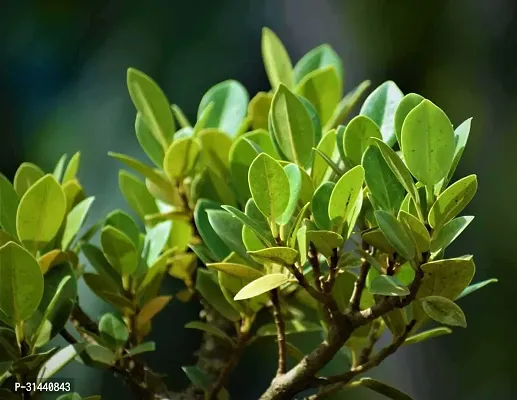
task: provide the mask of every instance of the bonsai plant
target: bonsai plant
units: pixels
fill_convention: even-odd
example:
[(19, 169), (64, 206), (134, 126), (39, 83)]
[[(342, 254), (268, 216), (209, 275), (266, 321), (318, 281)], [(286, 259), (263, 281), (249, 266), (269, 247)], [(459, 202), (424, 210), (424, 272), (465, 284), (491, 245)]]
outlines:
[[(246, 348), (258, 340), (276, 339), (278, 350), (277, 372), (259, 399), (319, 399), (338, 391), (363, 386), (396, 400), (411, 397), (383, 382), (363, 376), (400, 348), (453, 332), (450, 327), (466, 327), (466, 318), (456, 301), (496, 279), (470, 285), (476, 270), (472, 255), (445, 256), (447, 248), (473, 220), (473, 216), (458, 216), (476, 194), (476, 175), (452, 179), (467, 142), (471, 118), (454, 127), (445, 113), (431, 101), (415, 93), (404, 95), (392, 80), (383, 83), (368, 94), (355, 118), (348, 118), (371, 84), (366, 80), (343, 96), (344, 74), (341, 59), (328, 44), (309, 51), (293, 66), (285, 47), (271, 30), (263, 29), (262, 56), (272, 90), (258, 93), (250, 100), (245, 87), (231, 79), (211, 87), (201, 100), (195, 123), (190, 123), (178, 105), (171, 104), (159, 86), (143, 72), (130, 68), (127, 74), (128, 91), (136, 109), (135, 132), (149, 162), (145, 163), (122, 153), (109, 153), (131, 171), (119, 170), (119, 187), (134, 216), (117, 209), (85, 230), (83, 226), (95, 198), (87, 196), (77, 177), (81, 153), (76, 153), (67, 163), (64, 155), (50, 174), (31, 163), (22, 163), (12, 182), (0, 176), (0, 398), (36, 398), (43, 392), (61, 392), (61, 399), (82, 399), (54, 375), (72, 361), (113, 371), (126, 381), (138, 399), (206, 398), (223, 400), (231, 397), (225, 387)], [(152, 323), (155, 316), (174, 298), (181, 302), (200, 301), (204, 309), (201, 319), (188, 323), (185, 328), (205, 331), (197, 365), (182, 368), (193, 384), (180, 394), (169, 391), (161, 377), (139, 355), (160, 346), (145, 339), (153, 329), (164, 329)], [(82, 308), (76, 285), (81, 278), (95, 295), (112, 306), (114, 310), (98, 317), (89, 315)], [(290, 342), (291, 333), (321, 332), (321, 344), (306, 354)], [(322, 375), (323, 368), (338, 354), (347, 360), (340, 374)], [(182, 280), (185, 289), (166, 295), (160, 293), (163, 281), (171, 278)], [(59, 334), (70, 344), (59, 349), (50, 341)], [(375, 349), (382, 334), (392, 336), (388, 347)], [(433, 319), (441, 326), (426, 328)]]

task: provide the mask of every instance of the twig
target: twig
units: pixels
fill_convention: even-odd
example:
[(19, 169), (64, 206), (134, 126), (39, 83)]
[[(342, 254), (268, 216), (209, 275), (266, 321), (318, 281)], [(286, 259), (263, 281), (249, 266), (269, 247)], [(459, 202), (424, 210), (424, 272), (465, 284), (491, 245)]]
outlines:
[(324, 304), (328, 301), (327, 296), (324, 294), (318, 291), (308, 282), (303, 274), (300, 270), (296, 265), (288, 266), (289, 271), (294, 275), (300, 285), (316, 300)]
[(368, 361), (375, 346), (380, 337), (381, 332), (380, 327), (381, 329), (381, 324), (380, 320), (374, 320), (372, 324), (368, 337), (368, 344), (363, 349), (359, 357), (358, 361), (358, 365), (364, 364)]
[(77, 342), (77, 341), (69, 331), (65, 328), (62, 328), (59, 333), (68, 343), (73, 345), (78, 343)]
[(321, 269), (317, 250), (312, 240), (309, 244), (308, 259), (311, 263), (314, 276), (314, 280), (317, 288), (321, 291), (322, 291), (321, 279)]
[(366, 279), (369, 271), (370, 265), (368, 261), (364, 260), (361, 265), (359, 275), (354, 284), (354, 288), (351, 296), (349, 306), (351, 311), (354, 312), (358, 311), (360, 308), (360, 300), (366, 284)]
[(285, 323), (282, 315), (280, 306), (279, 293), (278, 289), (274, 289), (276, 290), (271, 291), (271, 299), (273, 307), (273, 314), (277, 332), (278, 352), (278, 363), (277, 376), (285, 373), (287, 366), (286, 362), (287, 354), (286, 344)]

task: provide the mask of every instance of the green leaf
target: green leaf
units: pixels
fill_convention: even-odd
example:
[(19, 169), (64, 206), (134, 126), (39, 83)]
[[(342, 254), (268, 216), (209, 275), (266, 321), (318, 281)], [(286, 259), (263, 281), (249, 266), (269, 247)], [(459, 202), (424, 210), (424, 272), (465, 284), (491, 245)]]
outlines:
[[(264, 227), (260, 225), (260, 223), (251, 218), (241, 211), (231, 206), (222, 206), (223, 209), (229, 212), (234, 216), (239, 219), (242, 223), (248, 227), (267, 245), (272, 245), (275, 241), (271, 234), (269, 230)], [(262, 217), (262, 213), (260, 216)]]
[(160, 223), (153, 227), (147, 229), (147, 232), (145, 237), (146, 247), (148, 247), (148, 252), (146, 261), (150, 266), (154, 263), (161, 253), (167, 243), (171, 229), (172, 225), (170, 221), (166, 221)]
[(412, 260), (415, 256), (415, 250), (413, 242), (402, 225), (393, 215), (386, 211), (380, 210), (375, 211), (375, 217), (379, 225), (379, 227), (390, 243), (401, 256), (408, 260)]
[(136, 109), (142, 116), (146, 124), (151, 130), (156, 140), (165, 151), (172, 140), (175, 130), (175, 126), (170, 104), (165, 95), (158, 85), (148, 76), (142, 72), (130, 67), (127, 72), (127, 83), (130, 96)]
[(29, 251), (34, 253), (48, 244), (57, 234), (65, 216), (66, 210), (66, 198), (59, 184), (52, 175), (48, 174), (32, 185), (21, 198), (16, 217), (16, 225), (19, 239)]
[(200, 199), (197, 203), (194, 212), (194, 218), (197, 229), (204, 243), (215, 257), (220, 261), (230, 254), (230, 250), (223, 240), (219, 236), (212, 227), (208, 217), (207, 210), (221, 210), (220, 205), (213, 201), (205, 199)]
[(423, 299), (422, 304), (423, 308), (427, 315), (437, 322), (452, 326), (458, 326), (466, 328), (467, 326), (465, 316), (461, 308), (452, 301), (444, 297), (438, 296), (428, 296)]
[(235, 252), (245, 259), (251, 259), (247, 254), (247, 251), (242, 241), (242, 229), (243, 225), (241, 221), (236, 218), (231, 214), (222, 210), (208, 210), (207, 212), (209, 221), (211, 226), (215, 232), (222, 240), (230, 250)]
[(313, 71), (303, 78), (296, 88), (296, 92), (310, 101), (315, 108), (319, 116), (322, 125), (325, 125), (328, 120), (332, 117), (333, 113), (341, 98), (342, 94), (342, 82), (337, 69), (333, 66), (329, 66)]
[(332, 289), (332, 295), (336, 302), (340, 311), (344, 312), (349, 303), (357, 276), (349, 271), (342, 271), (336, 275), (336, 279), (334, 285)]
[(185, 328), (191, 329), (195, 329), (203, 331), (220, 338), (225, 341), (232, 346), (235, 345), (234, 341), (223, 331), (219, 328), (217, 326), (199, 321), (191, 321), (185, 325)]
[(264, 274), (256, 269), (250, 267), (245, 265), (235, 263), (225, 262), (221, 262), (219, 263), (211, 263), (207, 264), (207, 267), (218, 271), (222, 271), (229, 275), (237, 277), (242, 278), (256, 279), (264, 275)]
[(42, 178), (45, 174), (37, 165), (27, 162), (23, 162), (19, 167), (15, 174), (13, 181), (14, 190), (15, 190), (19, 198), (23, 197), (26, 191), (35, 183)]
[(121, 310), (134, 312), (134, 306), (128, 299), (121, 295), (118, 287), (100, 275), (92, 273), (84, 273), (83, 276), (84, 281), (90, 290), (98, 297), (117, 308)]
[(93, 197), (89, 197), (81, 202), (73, 208), (71, 212), (67, 216), (65, 228), (61, 242), (61, 249), (67, 250), (73, 241), (75, 237), (81, 228), (87, 216), (89, 210), (95, 198)]
[(339, 163), (339, 152), (337, 148), (336, 135), (337, 137), (336, 130), (331, 130), (324, 135), (316, 149), (318, 153), (314, 155), (311, 171), (311, 175), (312, 180), (317, 187), (324, 182), (328, 181), (333, 171), (329, 168), (329, 164), (323, 156), (325, 156), (335, 164)]
[[(348, 93), (345, 96), (338, 104), (335, 109), (331, 117), (323, 129), (324, 132), (329, 130), (333, 128), (337, 128), (339, 124), (343, 123), (350, 113), (355, 106), (362, 95), (370, 85), (372, 83), (368, 80), (362, 82)], [(342, 143), (342, 140), (338, 139), (338, 143)]]
[(454, 158), (446, 178), (441, 184), (438, 193), (441, 192), (441, 189), (445, 188), (452, 178), (462, 156), (467, 143), (471, 127), (472, 118), (469, 118), (457, 127), (454, 132), (455, 136), (455, 143)]
[(402, 128), (401, 141), (405, 164), (414, 176), (422, 183), (427, 186), (436, 184), (446, 176), (452, 163), (454, 155), (454, 131), (451, 123), (445, 113), (438, 107), (428, 100), (424, 100), (407, 115)]
[(0, 173), (0, 227), (13, 237), (16, 237), (17, 233), (16, 228), (16, 217), (19, 200), (18, 196), (11, 183), (4, 175)]
[(452, 329), (445, 327), (440, 327), (431, 329), (408, 337), (403, 344), (414, 344), (422, 342), (433, 338), (452, 333)]
[(482, 288), (491, 283), (495, 283), (499, 280), (495, 278), (492, 278), (469, 286), (462, 291), (461, 294), (454, 300), (459, 300), (459, 299), (468, 295)]
[(287, 243), (289, 247), (294, 248), (295, 248), (296, 245), (297, 233), (304, 219), (308, 213), (309, 209), (310, 203), (306, 203), (304, 207), (303, 206), (296, 218), (287, 236)]
[(126, 354), (122, 358), (129, 357), (133, 357), (136, 355), (141, 354), (145, 352), (150, 352), (155, 351), (156, 347), (155, 342), (144, 342), (128, 350)]
[(105, 226), (101, 232), (101, 243), (104, 255), (109, 262), (118, 273), (120, 275), (130, 275), (135, 271), (139, 263), (139, 255), (136, 247), (132, 240), (129, 237), (119, 230), (111, 226)]
[(431, 208), (428, 217), (429, 223), (433, 229), (438, 229), (451, 220), (463, 210), (473, 198), (477, 190), (478, 185), (476, 175), (470, 175), (457, 181), (445, 190), (437, 199)]
[(67, 158), (67, 154), (63, 154), (58, 161), (56, 165), (52, 174), (58, 182), (61, 182), (62, 177), (65, 163)]
[[(285, 321), (285, 334), (287, 335), (299, 333), (316, 332), (322, 331), (322, 327), (318, 324), (308, 321), (293, 320), (291, 321)], [(261, 326), (256, 332), (256, 336), (260, 337), (275, 336), (277, 335), (277, 329), (275, 323), (269, 323)]]
[(205, 129), (200, 132), (198, 137), (201, 144), (201, 148), (203, 160), (207, 167), (208, 167), (219, 176), (224, 179), (225, 179), (228, 174), (229, 158), (230, 149), (232, 145), (232, 141), (226, 134), (219, 130), (209, 128), (211, 129)]
[(408, 286), (412, 283), (415, 277), (415, 271), (409, 262), (405, 262), (407, 263), (402, 264), (394, 276), (400, 281), (403, 285)]
[(313, 147), (316, 143), (314, 126), (309, 113), (303, 102), (284, 85), (280, 85), (273, 98), (270, 113), (270, 117), (273, 130), (273, 135), (282, 153), (286, 156), (288, 160), (297, 164), (303, 167), (309, 167), (311, 160)]
[(258, 92), (255, 96), (250, 102), (248, 106), (248, 116), (251, 120), (251, 124), (253, 129), (263, 129), (267, 131), (268, 127), (268, 117), (271, 104), (273, 98), (273, 94), (264, 92)]
[(8, 320), (6, 322), (13, 326), (18, 323), (30, 317), (36, 310), (39, 304), (43, 294), (43, 277), (38, 263), (24, 248), (13, 242), (9, 242), (0, 248), (0, 294), (0, 309)]
[(342, 236), (334, 232), (323, 230), (308, 230), (305, 235), (308, 243), (312, 242), (316, 248), (319, 253), (323, 254), (327, 258), (332, 256), (334, 249), (341, 249), (344, 240)]
[(273, 273), (261, 277), (251, 282), (240, 290), (235, 297), (234, 300), (242, 300), (252, 298), (268, 292), (281, 286), (289, 281), (289, 277), (283, 274), (277, 273)]
[(194, 202), (200, 198), (210, 198), (222, 204), (228, 204), (234, 206), (238, 204), (233, 190), (226, 181), (225, 179), (216, 174), (214, 170), (210, 168), (206, 168), (200, 173), (202, 174), (196, 176), (195, 180), (192, 184), (192, 195), (190, 201)]
[(401, 142), (402, 128), (403, 124), (406, 118), (410, 111), (411, 111), (425, 99), (422, 96), (414, 93), (410, 93), (405, 96), (400, 102), (395, 112), (394, 119), (395, 132), (398, 143), (401, 145), (402, 141)]
[(127, 236), (133, 243), (138, 248), (140, 240), (139, 238), (140, 234), (140, 230), (138, 226), (134, 220), (126, 213), (120, 210), (115, 210), (107, 215), (105, 222), (105, 226), (110, 226), (118, 230)]
[(159, 212), (157, 205), (155, 200), (144, 183), (135, 176), (125, 171), (121, 170), (119, 173), (119, 186), (124, 198), (133, 211), (135, 212), (142, 221), (145, 221), (145, 216), (155, 214)]
[[(19, 346), (17, 342), (15, 331), (11, 329), (3, 327), (0, 327), (0, 362), (13, 361), (17, 360), (21, 357), (20, 350)], [(2, 374), (0, 371), (0, 377)]]
[(123, 347), (126, 343), (129, 337), (129, 333), (128, 329), (123, 321), (117, 316), (112, 313), (105, 313), (101, 318), (99, 322), (99, 330), (101, 337), (110, 348), (114, 350)]
[(166, 148), (162, 147), (162, 144), (157, 139), (151, 130), (146, 124), (145, 120), (140, 113), (137, 113), (135, 121), (135, 130), (137, 139), (141, 147), (149, 158), (158, 168), (162, 168)]
[[(420, 208), (420, 199), (417, 188), (409, 171), (402, 160), (400, 158), (390, 147), (380, 140), (376, 139), (373, 139), (374, 143), (378, 146), (384, 159), (405, 190), (407, 191), (417, 206), (417, 210), (421, 213)], [(423, 220), (423, 216), (419, 219)]]
[(298, 252), (294, 249), (287, 247), (271, 247), (256, 251), (248, 251), (249, 256), (250, 255), (259, 262), (271, 262), (283, 265), (289, 266), (293, 265), (298, 258)]
[(344, 80), (344, 71), (342, 62), (339, 56), (329, 44), (323, 44), (311, 50), (307, 53), (299, 60), (294, 68), (294, 80), (297, 84), (305, 77), (312, 72), (328, 66), (333, 66), (338, 73), (340, 81), (339, 87), (342, 87)]
[(369, 285), (368, 289), (370, 293), (378, 295), (391, 296), (405, 296), (409, 294), (409, 289), (402, 284), (397, 278), (393, 276), (383, 275), (379, 275), (372, 280)]
[(81, 250), (90, 264), (102, 278), (105, 281), (110, 283), (112, 287), (117, 287), (121, 288), (121, 278), (117, 271), (111, 266), (101, 250), (97, 247), (88, 243), (83, 243), (81, 246)]
[(80, 358), (85, 364), (95, 367), (102, 368), (110, 367), (114, 365), (116, 361), (117, 357), (115, 353), (108, 349), (102, 346), (95, 344), (86, 344), (84, 351), (81, 353)]
[(430, 236), (428, 230), (420, 220), (414, 216), (404, 211), (400, 211), (398, 219), (406, 225), (409, 229), (409, 233), (415, 240), (417, 248), (420, 253), (424, 253), (428, 251), (430, 247)]
[(275, 90), (279, 86), (280, 82), (289, 88), (293, 87), (293, 69), (291, 61), (287, 52), (281, 41), (274, 32), (267, 28), (263, 28), (262, 33), (261, 47), (263, 60), (267, 75), (272, 89)]
[(84, 351), (85, 345), (84, 343), (78, 343), (69, 345), (63, 348), (51, 356), (42, 366), (39, 370), (37, 377), (37, 382), (39, 383), (44, 382), (56, 374), (79, 355)]
[(204, 126), (206, 128), (216, 128), (226, 133), (232, 137), (236, 136), (238, 129), (246, 115), (249, 98), (248, 93), (241, 83), (234, 80), (226, 80), (210, 88), (203, 97), (200, 103), (197, 116), (199, 120), (204, 110), (212, 103), (213, 107)]
[(319, 186), (316, 190), (313, 196), (311, 206), (311, 210), (314, 221), (319, 229), (325, 230), (329, 230), (333, 227), (329, 215), (329, 204), (331, 196), (335, 186), (335, 183), (331, 182), (326, 182)]
[(374, 247), (386, 253), (391, 254), (395, 252), (395, 250), (391, 244), (383, 233), (379, 228), (373, 228), (362, 233), (362, 238), (365, 242)]
[(181, 128), (186, 128), (191, 127), (191, 125), (181, 108), (176, 104), (172, 104), (171, 107), (172, 112), (175, 119), (179, 124)]
[(285, 210), (289, 201), (289, 180), (284, 170), (277, 161), (265, 153), (261, 153), (252, 163), (249, 170), (249, 179), (250, 190), (254, 201), (260, 211), (272, 222), (276, 222)]
[(362, 161), (362, 165), (365, 171), (365, 181), (371, 194), (375, 200), (375, 204), (384, 210), (396, 214), (400, 208), (405, 196), (405, 190), (382, 156), (381, 150), (376, 146), (369, 146), (363, 156)]
[(231, 180), (242, 202), (245, 202), (251, 195), (248, 182), (248, 174), (250, 166), (261, 150), (256, 144), (246, 137), (242, 136), (242, 137), (237, 138), (230, 149), (229, 158), (230, 165), (229, 165)]
[(64, 172), (63, 178), (62, 179), (62, 183), (65, 183), (72, 180), (76, 178), (77, 172), (79, 168), (81, 152), (76, 152), (71, 158)]
[(338, 227), (339, 232), (343, 223), (346, 223), (350, 229), (355, 223), (352, 218), (356, 211), (356, 202), (361, 194), (364, 177), (364, 170), (362, 166), (358, 165), (345, 173), (337, 182), (333, 190), (329, 201), (328, 210), (329, 217), (333, 225)]
[(185, 177), (191, 172), (200, 154), (201, 149), (197, 141), (191, 138), (186, 137), (175, 140), (168, 149), (165, 154), (163, 169), (169, 178), (174, 181), (183, 179)]
[(140, 329), (147, 324), (160, 312), (167, 306), (174, 296), (158, 296), (151, 299), (142, 307), (137, 316), (136, 321), (137, 326)]
[(351, 385), (358, 386), (363, 386), (368, 388), (393, 400), (413, 400), (411, 397), (395, 388), (386, 384), (381, 382), (374, 379), (365, 377), (358, 380), (352, 383)]
[(377, 125), (370, 118), (360, 115), (352, 119), (348, 124), (344, 132), (342, 144), (346, 158), (351, 161), (355, 165), (360, 165), (364, 153), (368, 147), (372, 142), (370, 138), (375, 138), (382, 139), (381, 133)]
[(434, 231), (431, 240), (430, 251), (434, 253), (442, 249), (444, 249), (452, 243), (466, 228), (470, 224), (474, 218), (473, 216), (461, 216), (453, 219), (447, 223), (437, 230)]
[(383, 141), (390, 147), (395, 143), (396, 139), (394, 125), (395, 112), (399, 104), (403, 97), (403, 94), (394, 82), (390, 81), (386, 81), (375, 89), (366, 99), (360, 111), (360, 115), (365, 115), (374, 121), (381, 130)]
[(228, 302), (242, 314), (249, 316), (256, 315), (260, 309), (262, 309), (269, 300), (269, 296), (265, 294), (246, 300), (240, 301), (235, 301), (234, 296), (243, 288), (253, 280), (253, 279), (236, 277), (220, 271), (218, 273), (219, 284), (224, 295)]
[(281, 216), (277, 219), (278, 224), (283, 225), (288, 224), (292, 217), (296, 209), (300, 195), (302, 187), (302, 174), (300, 168), (295, 164), (289, 164), (284, 166), (284, 170), (288, 179), (289, 183), (289, 200), (287, 205), (284, 211)]
[(214, 273), (210, 271), (202, 269), (197, 269), (196, 289), (206, 301), (218, 311), (223, 316), (227, 319), (235, 322), (240, 320), (240, 315), (227, 300), (221, 290)]

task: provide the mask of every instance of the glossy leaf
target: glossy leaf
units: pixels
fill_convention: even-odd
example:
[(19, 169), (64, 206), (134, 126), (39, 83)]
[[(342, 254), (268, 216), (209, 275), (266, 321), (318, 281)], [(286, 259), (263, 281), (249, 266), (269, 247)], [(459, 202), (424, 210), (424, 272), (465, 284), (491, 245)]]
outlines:
[(237, 252), (242, 258), (249, 259), (246, 249), (242, 241), (242, 229), (243, 225), (241, 221), (234, 217), (228, 212), (220, 210), (208, 210), (207, 213), (210, 224), (214, 231), (222, 240), (230, 250)]
[(277, 220), (278, 224), (283, 225), (288, 224), (292, 217), (295, 211), (299, 201), (302, 188), (302, 173), (300, 169), (297, 165), (293, 164), (289, 164), (283, 167), (289, 182), (289, 200), (287, 205), (284, 211), (281, 215)]
[(134, 212), (139, 216), (141, 220), (145, 221), (145, 216), (155, 214), (159, 211), (154, 198), (149, 192), (145, 184), (135, 176), (125, 171), (121, 170), (119, 173), (119, 186), (126, 201)]
[(418, 94), (414, 93), (410, 93), (405, 96), (400, 102), (395, 112), (394, 119), (395, 132), (398, 143), (401, 144), (402, 127), (405, 119), (411, 110), (412, 110), (424, 100), (424, 97)]
[(99, 322), (99, 331), (102, 338), (112, 349), (116, 349), (125, 345), (129, 337), (128, 329), (125, 324), (120, 318), (115, 315), (111, 313), (105, 313), (101, 318)]
[(68, 156), (67, 154), (63, 154), (60, 158), (56, 164), (52, 174), (58, 182), (61, 182), (65, 164)]
[(61, 242), (61, 248), (66, 250), (70, 245), (81, 228), (85, 221), (89, 210), (95, 198), (93, 197), (89, 197), (74, 207), (71, 212), (67, 215), (65, 228)]
[(311, 206), (312, 215), (315, 223), (319, 229), (326, 230), (330, 230), (332, 226), (332, 223), (329, 216), (329, 204), (331, 196), (335, 186), (335, 183), (331, 182), (326, 182), (319, 186), (316, 190), (312, 199)]
[(69, 345), (63, 348), (51, 356), (42, 366), (39, 370), (37, 377), (37, 382), (39, 383), (44, 382), (56, 374), (79, 355), (83, 352), (85, 347), (84, 343), (78, 343)]
[(455, 142), (454, 157), (449, 171), (445, 180), (439, 184), (439, 188), (438, 192), (445, 188), (452, 178), (462, 156), (467, 143), (471, 127), (472, 118), (469, 118), (457, 127), (454, 132), (455, 136)]
[(415, 256), (415, 250), (413, 242), (402, 225), (393, 215), (386, 211), (380, 210), (375, 211), (375, 217), (379, 225), (379, 227), (387, 239), (399, 254), (407, 260), (412, 260)]
[(43, 293), (43, 276), (37, 262), (24, 248), (13, 242), (9, 242), (0, 248), (0, 294), (0, 309), (8, 320), (6, 321), (12, 326), (30, 317), (36, 310), (41, 300)]
[(76, 178), (77, 173), (79, 168), (81, 154), (80, 152), (76, 152), (71, 158), (64, 172), (62, 180), (62, 183), (65, 183)]
[(126, 213), (120, 210), (114, 210), (107, 215), (105, 222), (105, 226), (111, 226), (126, 235), (133, 243), (137, 248), (139, 245), (140, 237), (140, 229), (134, 220)]
[(377, 146), (369, 146), (362, 159), (362, 165), (365, 171), (365, 182), (377, 205), (384, 210), (396, 214), (400, 208), (405, 196), (405, 190), (386, 162), (380, 150)]
[(200, 322), (202, 321), (191, 321), (185, 325), (185, 328), (190, 329), (195, 329), (203, 331), (224, 340), (229, 344), (233, 346), (234, 342), (225, 332), (216, 326), (211, 324)]
[(452, 301), (444, 297), (438, 296), (428, 296), (423, 299), (422, 304), (424, 311), (434, 320), (440, 323), (452, 326), (458, 326), (466, 328), (467, 325), (464, 313), (459, 306), (458, 306)]
[(404, 211), (401, 211), (398, 217), (399, 221), (403, 222), (409, 229), (408, 233), (414, 238), (419, 252), (424, 253), (428, 251), (430, 247), (430, 236), (428, 230), (420, 220), (414, 216)]
[(289, 201), (289, 180), (284, 170), (277, 161), (262, 152), (252, 163), (249, 170), (249, 179), (250, 190), (256, 205), (261, 212), (272, 222), (276, 222), (285, 210)]
[(111, 266), (101, 250), (97, 247), (88, 243), (83, 243), (81, 246), (81, 250), (90, 264), (101, 277), (104, 281), (108, 282), (115, 287), (120, 286), (121, 277), (115, 269)]
[(333, 190), (329, 201), (328, 212), (331, 223), (339, 228), (345, 223), (350, 224), (352, 217), (356, 209), (355, 205), (357, 200), (361, 194), (364, 177), (364, 171), (363, 167), (359, 165), (346, 172), (337, 182)]
[(333, 66), (336, 70), (340, 78), (340, 86), (342, 86), (344, 82), (344, 73), (342, 61), (339, 56), (329, 44), (323, 44), (311, 50), (307, 53), (299, 60), (294, 68), (294, 80), (297, 84), (307, 75), (316, 70), (329, 66)]
[(232, 145), (232, 140), (224, 133), (216, 129), (205, 129), (200, 132), (198, 137), (201, 144), (201, 149), (204, 164), (222, 178), (224, 178), (228, 175), (229, 155), (230, 149)]
[(294, 249), (287, 247), (271, 247), (256, 251), (250, 251), (247, 253), (255, 259), (260, 262), (270, 262), (279, 264), (289, 266), (294, 264), (298, 257), (298, 252)]
[(158, 85), (148, 76), (142, 72), (130, 67), (127, 72), (127, 83), (130, 96), (136, 109), (142, 116), (156, 139), (165, 151), (171, 142), (175, 131), (175, 125), (169, 103), (165, 95)]
[(402, 127), (401, 142), (405, 163), (411, 172), (419, 181), (428, 186), (436, 184), (447, 175), (454, 157), (454, 131), (451, 123), (445, 113), (438, 107), (428, 100), (422, 100), (407, 116)]
[(84, 281), (90, 290), (98, 297), (117, 308), (132, 313), (134, 312), (134, 307), (130, 300), (121, 295), (118, 286), (109, 281), (105, 280), (103, 276), (92, 273), (84, 273), (83, 276)]
[(180, 180), (189, 174), (193, 168), (196, 161), (199, 156), (201, 150), (198, 142), (190, 138), (182, 138), (174, 141), (168, 149), (165, 154), (163, 169), (171, 180)]
[(212, 306), (223, 316), (227, 319), (234, 322), (240, 320), (240, 314), (232, 306), (225, 297), (221, 290), (213, 271), (209, 271), (201, 269), (197, 269), (196, 289), (207, 302)]
[[(338, 162), (339, 153), (337, 148), (336, 135), (336, 130), (331, 130), (324, 135), (317, 147), (318, 153), (321, 153), (327, 156), (332, 161)], [(315, 185), (318, 186), (322, 183), (328, 180), (332, 172), (329, 167), (329, 164), (319, 155), (315, 153), (313, 160), (311, 171), (311, 177)]]
[(162, 168), (164, 156), (166, 148), (165, 149), (149, 127), (147, 125), (142, 115), (138, 112), (136, 116), (135, 123), (135, 130), (137, 139), (141, 147), (149, 158), (158, 168)]
[(234, 299), (237, 300), (242, 300), (252, 298), (268, 292), (281, 286), (289, 281), (288, 276), (278, 273), (272, 273), (259, 278), (251, 282), (239, 291), (236, 295)]
[(11, 183), (4, 175), (0, 173), (0, 227), (15, 238), (17, 234), (16, 227), (16, 217), (19, 200), (18, 196)]
[[(370, 85), (372, 83), (368, 80), (365, 80), (356, 87), (346, 94), (336, 107), (333, 114), (326, 124), (323, 129), (324, 132), (329, 130), (333, 128), (337, 128), (339, 124), (343, 123), (357, 103), (363, 94)], [(338, 143), (342, 143), (341, 139)]]
[(16, 192), (19, 198), (23, 196), (28, 189), (44, 176), (45, 174), (37, 165), (27, 162), (23, 162), (19, 167), (16, 172), (13, 181), (13, 185)]
[(277, 88), (280, 83), (284, 84), (290, 89), (293, 85), (293, 69), (291, 61), (287, 52), (281, 41), (274, 32), (267, 28), (263, 28), (261, 44), (262, 56), (264, 64), (269, 81), (273, 90)]
[(237, 277), (242, 278), (256, 279), (264, 275), (263, 273), (255, 269), (245, 265), (235, 263), (225, 262), (221, 262), (219, 263), (211, 263), (207, 264), (208, 268), (217, 270), (218, 271), (222, 271), (229, 275)]
[(312, 242), (316, 248), (317, 251), (326, 257), (332, 257), (334, 249), (340, 249), (342, 245), (344, 240), (342, 236), (334, 232), (322, 230), (308, 230), (305, 235), (308, 243)]
[(261, 129), (268, 130), (268, 117), (273, 97), (271, 93), (262, 92), (258, 92), (255, 96), (250, 102), (248, 106), (248, 116), (251, 120), (251, 124), (253, 129)]
[(42, 248), (52, 240), (56, 236), (65, 216), (66, 208), (66, 198), (59, 184), (52, 175), (48, 174), (31, 186), (20, 200), (16, 218), (16, 224), (18, 237), (27, 249), (34, 252)]
[(139, 263), (139, 255), (136, 246), (130, 238), (121, 231), (110, 226), (103, 227), (101, 234), (101, 241), (103, 252), (109, 262), (118, 273), (120, 275), (130, 275), (135, 271)]
[(400, 282), (396, 277), (385, 275), (379, 275), (372, 280), (369, 285), (368, 289), (370, 293), (378, 295), (391, 296), (405, 296), (409, 294), (409, 289)]
[(403, 97), (403, 94), (394, 82), (390, 81), (386, 81), (375, 89), (366, 99), (359, 113), (368, 117), (375, 122), (381, 131), (383, 140), (388, 146), (392, 146), (396, 140), (394, 125), (394, 120), (395, 112), (399, 104)]
[(463, 210), (473, 198), (477, 190), (478, 183), (476, 175), (470, 175), (457, 181), (446, 189), (437, 199), (431, 208), (428, 216), (429, 224), (436, 230), (451, 220)]
[(303, 167), (308, 167), (310, 163), (312, 155), (312, 149), (315, 144), (315, 133), (314, 126), (309, 113), (306, 108), (303, 102), (284, 85), (280, 85), (273, 98), (270, 114), (274, 137), (282, 153), (286, 156), (288, 160), (297, 164)]
[(343, 146), (345, 156), (355, 165), (360, 165), (364, 153), (368, 147), (372, 142), (370, 138), (375, 138), (382, 139), (382, 136), (378, 126), (369, 118), (363, 115), (359, 115), (351, 120), (346, 127), (344, 133), (342, 146)]
[(449, 328), (443, 327), (436, 328), (421, 332), (417, 334), (409, 336), (405, 341), (404, 344), (414, 344), (418, 343), (437, 337), (450, 334), (453, 331)]
[[(260, 225), (260, 223), (250, 217), (241, 211), (233, 207), (229, 206), (222, 206), (223, 209), (229, 212), (234, 216), (239, 219), (242, 223), (252, 230), (266, 245), (271, 245), (274, 243), (274, 239), (271, 234), (268, 228)], [(259, 216), (262, 217), (262, 215)]]
[(220, 261), (230, 254), (230, 250), (223, 240), (219, 236), (212, 227), (208, 218), (207, 210), (214, 209), (220, 209), (220, 205), (217, 203), (206, 199), (202, 199), (197, 202), (194, 212), (195, 223), (203, 242), (214, 256)]
[(453, 219), (447, 223), (437, 230), (434, 231), (431, 242), (430, 249), (432, 253), (439, 251), (440, 249), (444, 249), (452, 243), (467, 227), (471, 223), (474, 218), (473, 216), (461, 216)]
[(498, 279), (492, 278), (469, 286), (462, 291), (461, 294), (454, 300), (457, 300), (470, 294), (486, 286), (491, 283), (495, 283), (498, 282)]

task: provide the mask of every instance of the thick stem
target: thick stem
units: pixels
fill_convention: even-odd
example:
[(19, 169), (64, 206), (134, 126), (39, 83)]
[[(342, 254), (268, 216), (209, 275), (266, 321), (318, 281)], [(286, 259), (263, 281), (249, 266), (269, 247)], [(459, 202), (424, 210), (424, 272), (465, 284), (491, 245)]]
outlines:
[(274, 289), (271, 293), (271, 299), (273, 307), (273, 314), (277, 332), (278, 352), (278, 363), (277, 376), (285, 373), (287, 366), (287, 353), (286, 344), (285, 323), (281, 312), (279, 296), (279, 289)]

